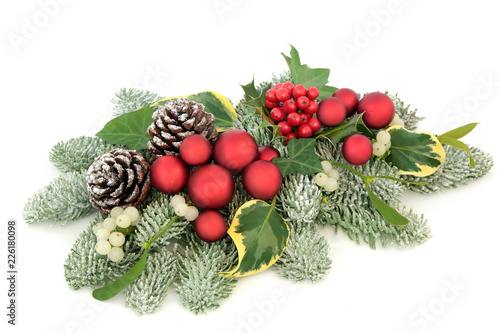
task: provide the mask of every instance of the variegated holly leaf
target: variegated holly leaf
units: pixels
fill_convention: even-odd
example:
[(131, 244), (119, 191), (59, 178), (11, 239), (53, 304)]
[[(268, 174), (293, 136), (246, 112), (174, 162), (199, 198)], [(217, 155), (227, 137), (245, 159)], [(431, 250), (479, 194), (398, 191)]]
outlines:
[(213, 91), (205, 91), (196, 94), (186, 95), (166, 98), (158, 101), (153, 104), (152, 107), (158, 106), (162, 106), (169, 100), (177, 99), (181, 97), (185, 97), (191, 100), (204, 105), (206, 112), (211, 113), (216, 117), (213, 124), (219, 132), (222, 132), (231, 129), (233, 121), (237, 118), (237, 114), (231, 102), (225, 96)]
[(251, 200), (242, 205), (237, 211), (228, 231), (229, 235), (235, 243), (238, 253), (238, 265), (228, 272), (219, 272), (218, 274), (224, 277), (242, 277), (258, 273), (265, 270), (274, 264), (280, 257), (284, 251), (288, 241), (290, 233), (289, 227), (274, 207), (274, 203), (271, 205), (261, 200)]
[(423, 177), (431, 175), (439, 169), (444, 162), (446, 157), (444, 148), (435, 135), (427, 132), (416, 132), (410, 131), (401, 126), (393, 126), (387, 129), (391, 136), (391, 153), (385, 160), (398, 168), (398, 174), (411, 175), (418, 177)]

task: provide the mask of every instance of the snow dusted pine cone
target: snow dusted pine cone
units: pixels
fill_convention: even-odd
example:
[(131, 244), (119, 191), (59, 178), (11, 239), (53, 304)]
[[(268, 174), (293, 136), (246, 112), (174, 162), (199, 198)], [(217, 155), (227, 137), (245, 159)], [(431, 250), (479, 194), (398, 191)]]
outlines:
[(186, 138), (194, 134), (199, 134), (205, 137), (212, 142), (217, 138), (217, 130), (212, 124), (215, 119), (214, 115), (204, 111), (205, 106), (183, 97), (176, 100), (167, 101), (162, 109), (155, 111), (152, 116), (153, 122), (148, 129), (148, 133), (151, 139), (147, 145), (148, 149), (152, 152), (153, 158), (156, 159), (165, 155), (173, 155), (178, 156), (181, 143)]
[(142, 155), (136, 151), (118, 148), (111, 151), (98, 157), (89, 168), (86, 177), (87, 189), (93, 207), (108, 215), (113, 207), (118, 206), (125, 208), (131, 206), (137, 206), (146, 199), (151, 188), (149, 165)]

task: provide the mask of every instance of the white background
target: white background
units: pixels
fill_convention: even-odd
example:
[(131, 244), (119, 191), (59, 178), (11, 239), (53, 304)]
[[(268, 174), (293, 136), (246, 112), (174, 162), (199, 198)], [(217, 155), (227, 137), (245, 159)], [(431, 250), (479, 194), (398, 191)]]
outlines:
[[(500, 47), (498, 43), (500, 21), (493, 1), (337, 1), (249, 1), (239, 0), (175, 1), (69, 1), (2, 1), (0, 7), (1, 39), (0, 83), (1, 87), (1, 268), (5, 272), (6, 253), (5, 224), (10, 217), (19, 221), (18, 327), (6, 325), (6, 278), (0, 278), (0, 322), (10, 332), (61, 332), (132, 331), (283, 332), (317, 331), (350, 332), (497, 332), (500, 294), (498, 265), (500, 222), (497, 211), (499, 172), (495, 166), (487, 176), (469, 185), (427, 196), (405, 193), (404, 203), (427, 217), (434, 237), (421, 247), (371, 250), (367, 245), (357, 245), (341, 233), (335, 235), (330, 227), (323, 230), (330, 243), (333, 266), (323, 282), (294, 284), (269, 271), (240, 280), (232, 296), (221, 304), (219, 309), (197, 317), (182, 307), (173, 289), (156, 314), (138, 317), (125, 306), (123, 296), (101, 304), (94, 303), (88, 288), (73, 292), (64, 281), (63, 265), (70, 248), (87, 223), (83, 220), (62, 227), (45, 224), (26, 226), (21, 212), (26, 199), (58, 174), (48, 160), (48, 151), (58, 141), (99, 131), (112, 114), (110, 98), (122, 87), (148, 88), (168, 97), (212, 89), (236, 101), (242, 96), (238, 84), (264, 80), (287, 68), (280, 52), (289, 52), (289, 42), (298, 48), (304, 64), (331, 69), (330, 83), (338, 87), (349, 87), (361, 93), (379, 90), (397, 93), (427, 118), (419, 128), (438, 133), (473, 121), (482, 123), (464, 141), (491, 153), (499, 162), (498, 129), (500, 98)], [(281, 295), (277, 303), (271, 295)], [(350, 46), (351, 54), (342, 51)]]

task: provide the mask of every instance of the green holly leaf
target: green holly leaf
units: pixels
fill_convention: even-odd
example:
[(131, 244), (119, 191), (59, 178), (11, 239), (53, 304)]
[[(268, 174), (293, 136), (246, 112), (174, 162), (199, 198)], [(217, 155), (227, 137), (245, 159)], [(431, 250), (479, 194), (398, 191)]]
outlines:
[(231, 270), (226, 272), (219, 272), (218, 274), (224, 277), (242, 277), (258, 273), (265, 270), (274, 264), (278, 260), (285, 250), (289, 238), (290, 232), (289, 227), (280, 215), (276, 211), (274, 207), (274, 202), (270, 205), (264, 201), (260, 200), (251, 200), (242, 205), (237, 211), (228, 231), (229, 235), (235, 243), (238, 253), (238, 265)]
[(256, 88), (255, 85), (254, 79), (251, 79), (253, 80), (249, 83), (245, 85), (240, 85), (244, 91), (244, 102), (243, 104), (250, 107), (257, 108), (263, 107), (263, 106), (265, 102), (265, 96), (264, 91), (267, 91), (268, 87), (265, 90)]
[(205, 107), (205, 112), (212, 113), (215, 117), (213, 124), (219, 132), (222, 132), (231, 129), (233, 121), (237, 118), (237, 114), (232, 104), (225, 96), (213, 91), (206, 91), (195, 94), (165, 98), (158, 101), (153, 104), (152, 107), (158, 106), (162, 106), (169, 100), (177, 99), (180, 97), (185, 97), (190, 100), (203, 104)]
[(147, 142), (151, 139), (147, 133), (147, 129), (152, 122), (152, 115), (154, 111), (151, 107), (145, 107), (136, 111), (124, 114), (118, 117), (113, 119), (106, 124), (103, 129), (95, 135), (112, 144), (119, 144), (126, 145), (128, 149), (138, 150), (147, 148)]
[(399, 174), (421, 177), (429, 176), (439, 169), (444, 162), (446, 157), (444, 149), (437, 137), (430, 133), (426, 132), (413, 132), (408, 130), (401, 126), (393, 126), (387, 129), (391, 136), (391, 153), (385, 160), (398, 168)]
[(288, 148), (289, 158), (275, 158), (271, 161), (278, 166), (281, 172), (283, 177), (294, 172), (298, 172), (305, 175), (321, 172), (323, 171), (320, 160), (314, 151), (315, 143), (315, 139), (298, 139), (292, 138), (288, 143)]
[(337, 143), (342, 141), (349, 136), (355, 134), (360, 133), (365, 135), (370, 138), (375, 138), (375, 133), (367, 127), (362, 118), (363, 114), (358, 114), (339, 125), (330, 129), (327, 129), (323, 132), (317, 136), (321, 136), (329, 138), (332, 143)]
[(307, 88), (314, 86), (319, 90), (320, 94), (318, 98), (321, 100), (327, 97), (331, 97), (337, 89), (336, 87), (327, 86), (330, 73), (330, 69), (320, 68), (310, 68), (305, 64), (301, 64), (299, 55), (297, 50), (291, 45), (290, 57), (282, 53), (287, 63), (291, 73), (293, 82), (295, 85), (299, 84), (303, 85)]

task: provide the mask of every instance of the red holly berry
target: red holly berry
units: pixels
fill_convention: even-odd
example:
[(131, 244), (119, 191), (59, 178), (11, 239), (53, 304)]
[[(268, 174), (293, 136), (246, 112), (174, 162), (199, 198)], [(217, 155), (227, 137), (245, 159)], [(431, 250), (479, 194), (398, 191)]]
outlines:
[(312, 136), (313, 132), (310, 126), (306, 123), (301, 125), (300, 125), (298, 129), (298, 133), (299, 137), (304, 138), (308, 138)]
[(282, 181), (282, 176), (278, 167), (273, 162), (262, 160), (258, 160), (251, 163), (244, 171), (242, 177), (242, 182), (244, 187), (248, 194), (257, 199), (265, 200), (270, 199), (277, 194), (281, 187)]
[(311, 115), (316, 113), (318, 111), (319, 105), (315, 100), (310, 100), (307, 106), (304, 110), (305, 113), (311, 114)]
[(332, 97), (336, 97), (343, 101), (346, 107), (347, 115), (348, 116), (349, 116), (355, 112), (356, 108), (358, 105), (359, 100), (358, 96), (352, 89), (346, 88), (342, 88), (340, 89), (339, 89), (334, 93)]
[(270, 115), (271, 119), (277, 122), (281, 121), (285, 118), (285, 114), (282, 108), (280, 107), (275, 107), (271, 110)]
[(296, 112), (297, 110), (297, 105), (295, 101), (296, 100), (290, 99), (283, 104), (283, 110), (285, 113), (289, 113)]
[(308, 120), (308, 124), (311, 128), (313, 132), (316, 132), (321, 129), (321, 122), (316, 118), (313, 117)]
[(306, 90), (305, 86), (301, 85), (296, 85), (293, 89), (292, 93), (293, 97), (293, 98), (297, 100), (299, 97), (307, 95), (306, 94)]
[(227, 231), (227, 224), (222, 214), (215, 210), (206, 210), (199, 215), (196, 219), (194, 223), (194, 228), (195, 232), (200, 239), (206, 242), (213, 242), (217, 241), (221, 239), (226, 235)]
[(220, 134), (216, 141), (213, 148), (213, 158), (216, 163), (223, 166), (230, 171), (232, 175), (237, 175), (249, 164), (256, 159), (258, 152), (258, 147), (256, 141), (250, 134), (245, 131), (236, 129), (233, 129)]
[(189, 171), (187, 167), (181, 159), (180, 157), (169, 155), (167, 156), (163, 156), (154, 161), (150, 169), (150, 177), (152, 186), (159, 191), (166, 194), (176, 194), (184, 188), (188, 179)]
[(377, 129), (382, 128), (388, 125), (393, 120), (395, 113), (395, 107), (390, 97), (385, 94), (378, 92), (373, 92), (366, 95), (359, 101), (357, 109), (358, 114), (364, 112), (363, 119), (368, 128)]
[(287, 89), (291, 94), (293, 92), (294, 86), (292, 82), (285, 82), (284, 84), (283, 82), (282, 88), (283, 88)]
[(286, 136), (287, 134), (291, 133), (292, 128), (290, 124), (286, 121), (282, 121), (277, 124), (278, 128), (279, 126), (279, 131), (280, 131), (282, 135)]
[(299, 113), (300, 119), (300, 124), (306, 124), (308, 122), (309, 118), (308, 116), (310, 115), (303, 113), (301, 113), (300, 115)]
[(266, 99), (265, 102), (265, 106), (269, 108), (270, 109), (275, 108), (273, 107), (277, 107), (278, 103), (276, 102), (270, 102), (270, 101)]
[(364, 164), (371, 158), (373, 151), (373, 147), (372, 143), (369, 138), (361, 134), (355, 134), (348, 137), (344, 142), (342, 148), (342, 153), (346, 161), (354, 165), (360, 165)]
[(276, 97), (276, 90), (274, 89), (268, 89), (266, 93), (266, 100), (270, 100), (269, 101), (274, 103), (278, 102), (277, 98)]
[(284, 83), (279, 83), (275, 85), (273, 89), (277, 90), (276, 91), (281, 88), (282, 88), (283, 84)]
[(282, 87), (283, 88), (278, 89), (276, 93), (276, 97), (278, 100), (279, 101), (284, 103), (285, 102), (290, 99), (291, 95), (290, 91)]
[(290, 133), (285, 136), (286, 139), (284, 141), (285, 143), (290, 141), (293, 138), (297, 139), (297, 135), (294, 133)]
[(346, 109), (344, 103), (339, 99), (335, 97), (329, 97), (322, 100), (319, 104), (318, 112), (317, 113), (317, 117), (321, 123), (321, 124), (329, 127), (336, 126), (342, 123), (346, 116)]
[(193, 204), (200, 209), (220, 209), (227, 205), (232, 200), (234, 193), (234, 181), (229, 171), (220, 165), (214, 164), (207, 164), (200, 167), (191, 173), (188, 181), (187, 188), (188, 195)]
[(212, 154), (212, 146), (210, 142), (203, 135), (195, 134), (188, 137), (182, 141), (181, 145), (179, 150), (180, 156), (185, 163), (192, 166), (199, 166), (204, 164), (208, 162)]
[(306, 92), (306, 96), (311, 100), (315, 100), (319, 95), (319, 90), (315, 87), (309, 87)]
[(310, 99), (305, 96), (302, 96), (297, 99), (297, 107), (302, 110), (306, 109), (308, 107)]
[(297, 126), (301, 123), (301, 119), (300, 115), (296, 112), (294, 112), (289, 114), (288, 113), (287, 119), (288, 123), (293, 127), (293, 126)]
[(280, 157), (279, 151), (274, 148), (269, 146), (262, 146), (258, 148), (259, 156), (258, 154), (257, 160), (265, 160), (270, 161), (274, 158), (276, 157)]

